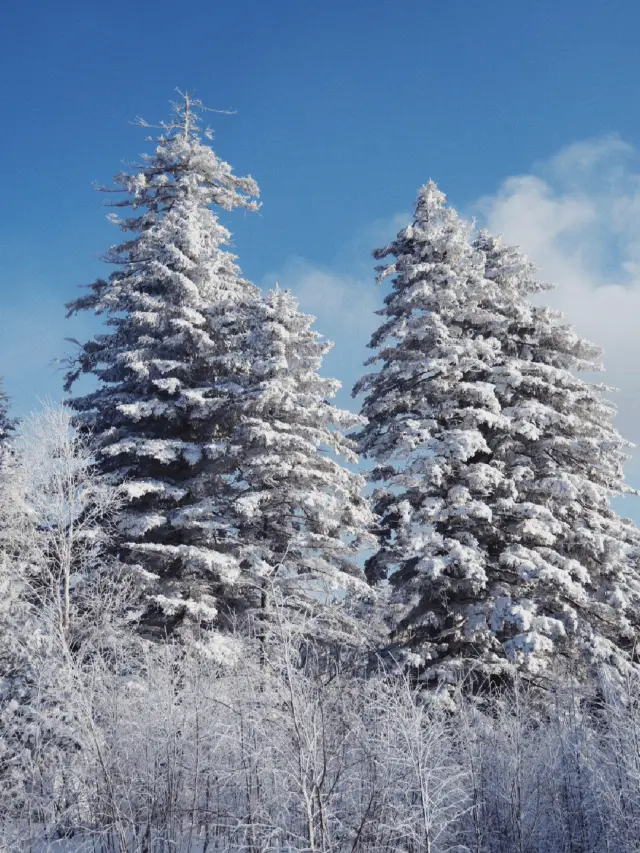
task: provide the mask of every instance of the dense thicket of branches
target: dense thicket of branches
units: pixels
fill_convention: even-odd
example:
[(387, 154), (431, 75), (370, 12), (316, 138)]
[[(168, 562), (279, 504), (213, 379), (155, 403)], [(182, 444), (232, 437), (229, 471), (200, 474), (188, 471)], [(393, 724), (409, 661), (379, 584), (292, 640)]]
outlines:
[(630, 680), (623, 700), (604, 683), (590, 705), (569, 690), (541, 696), (516, 681), (512, 689), (476, 704), (460, 696), (455, 714), (413, 689), (402, 675), (364, 673), (357, 658), (344, 662), (317, 654), (304, 637), (279, 620), (267, 653), (245, 639), (244, 656), (224, 668), (201, 656), (186, 657), (176, 644), (162, 643), (134, 649), (112, 621), (84, 645), (82, 654), (70, 655), (59, 633), (41, 658), (31, 708), (29, 747), (16, 755), (0, 789), (1, 833), (6, 850), (211, 853), (222, 850), (259, 851), (422, 853), (570, 853), (628, 853), (636, 848), (640, 827), (640, 683)]

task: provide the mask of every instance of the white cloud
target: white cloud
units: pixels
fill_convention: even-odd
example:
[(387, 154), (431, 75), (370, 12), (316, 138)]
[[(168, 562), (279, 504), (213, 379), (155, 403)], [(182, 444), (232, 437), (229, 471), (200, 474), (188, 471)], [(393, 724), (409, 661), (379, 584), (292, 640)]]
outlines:
[[(620, 389), (613, 397), (619, 409), (617, 424), (622, 433), (635, 443), (640, 443), (640, 336), (637, 331), (640, 315), (640, 169), (638, 151), (614, 135), (572, 144), (547, 161), (535, 165), (531, 174), (507, 178), (495, 195), (480, 199), (474, 206), (474, 211), (489, 229), (503, 234), (508, 241), (520, 245), (539, 268), (542, 278), (556, 285), (557, 290), (543, 294), (546, 302), (563, 311), (580, 333), (604, 349), (603, 362), (606, 370), (601, 380)], [(629, 469), (629, 480), (640, 487), (640, 455), (637, 451)]]

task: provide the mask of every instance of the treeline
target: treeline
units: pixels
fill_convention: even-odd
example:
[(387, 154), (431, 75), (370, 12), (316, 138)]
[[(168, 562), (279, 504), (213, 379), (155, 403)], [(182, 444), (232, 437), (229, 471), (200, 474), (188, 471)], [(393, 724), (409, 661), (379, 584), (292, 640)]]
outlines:
[(577, 377), (598, 368), (599, 351), (531, 296), (547, 288), (521, 251), (461, 220), (432, 181), (419, 190), (413, 219), (389, 245), (374, 252), (385, 294), (368, 373), (354, 387), (362, 409), (358, 415), (331, 404), (340, 382), (320, 376), (329, 346), (289, 292), (264, 293), (242, 277), (219, 211), (258, 208), (256, 181), (237, 177), (212, 149), (192, 98), (184, 96), (141, 163), (116, 177), (112, 219), (124, 236), (104, 257), (113, 270), (67, 308), (102, 315), (105, 328), (69, 357), (66, 390), (82, 375), (93, 378), (93, 389), (17, 424), (0, 398), (0, 806), (7, 850), (181, 851), (248, 850), (348, 851), (626, 851), (637, 849), (638, 777), (638, 528), (611, 509), (611, 497), (633, 492), (622, 475), (628, 445), (615, 430), (605, 388)]

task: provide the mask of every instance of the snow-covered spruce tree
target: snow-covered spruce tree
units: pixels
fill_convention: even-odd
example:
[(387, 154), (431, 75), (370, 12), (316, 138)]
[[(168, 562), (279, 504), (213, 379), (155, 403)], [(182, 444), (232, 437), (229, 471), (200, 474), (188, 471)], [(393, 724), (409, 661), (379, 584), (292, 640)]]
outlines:
[(371, 526), (371, 511), (362, 493), (364, 478), (343, 465), (340, 460), (357, 463), (353, 441), (345, 436), (344, 431), (363, 424), (362, 418), (329, 402), (340, 388), (340, 382), (319, 376), (323, 358), (333, 345), (312, 329), (313, 317), (302, 313), (291, 293), (277, 289), (268, 293), (262, 304), (262, 316), (251, 338), (253, 383), (243, 402), (243, 418), (234, 436), (244, 491), (235, 503), (238, 533), (247, 587), (253, 590), (253, 602), (265, 618), (271, 590), (277, 590), (283, 601), (297, 610), (307, 611), (337, 591), (341, 602), (348, 591), (364, 592), (368, 589), (362, 569), (356, 563), (357, 552)]
[(378, 352), (369, 362), (382, 367), (357, 383), (354, 393), (367, 393), (362, 411), (369, 421), (361, 433), (362, 452), (377, 463), (370, 478), (381, 484), (373, 498), (380, 517), (381, 546), (366, 566), (370, 582), (390, 582), (394, 606), (392, 638), (427, 680), (450, 683), (472, 668), (480, 680), (502, 679), (514, 663), (533, 673), (542, 673), (553, 658), (563, 658), (573, 669), (605, 662), (620, 670), (632, 664), (637, 633), (640, 584), (634, 565), (635, 527), (611, 511), (609, 497), (631, 491), (623, 483), (624, 442), (610, 423), (615, 410), (603, 397), (604, 388), (577, 379), (575, 372), (598, 369), (596, 348), (578, 337), (556, 312), (532, 305), (527, 296), (545, 289), (522, 254), (483, 232), (474, 240), (470, 229), (445, 202), (444, 196), (431, 181), (419, 191), (414, 220), (390, 245), (373, 253), (378, 258), (394, 255), (393, 263), (378, 267), (380, 278), (394, 276), (382, 313), (385, 319), (369, 344)]
[(0, 376), (0, 444), (5, 445), (11, 438), (15, 432), (17, 424), (16, 419), (11, 417), (9, 413), (10, 405), (9, 399), (4, 387), (4, 381)]
[(175, 106), (172, 120), (163, 125), (154, 150), (132, 174), (118, 174), (115, 187), (125, 195), (112, 206), (131, 210), (129, 217), (116, 220), (128, 238), (108, 252), (105, 260), (117, 267), (107, 280), (100, 279), (89, 286), (89, 294), (69, 304), (69, 314), (89, 310), (105, 316), (108, 329), (80, 347), (66, 379), (69, 390), (80, 374), (91, 374), (100, 381), (96, 391), (71, 399), (78, 427), (93, 432), (100, 468), (115, 484), (124, 484), (129, 500), (119, 519), (121, 545), (130, 560), (139, 561), (148, 584), (149, 604), (142, 618), (148, 630), (170, 631), (188, 614), (197, 622), (215, 619), (217, 594), (236, 579), (239, 567), (230, 553), (233, 538), (227, 512), (235, 489), (234, 464), (228, 444), (235, 422), (236, 403), (251, 369), (243, 356), (244, 340), (260, 304), (258, 290), (241, 277), (233, 255), (227, 250), (230, 238), (213, 209), (256, 208), (257, 187), (252, 178), (237, 178), (207, 143), (211, 132), (201, 133), (197, 112), (201, 105), (187, 96)]

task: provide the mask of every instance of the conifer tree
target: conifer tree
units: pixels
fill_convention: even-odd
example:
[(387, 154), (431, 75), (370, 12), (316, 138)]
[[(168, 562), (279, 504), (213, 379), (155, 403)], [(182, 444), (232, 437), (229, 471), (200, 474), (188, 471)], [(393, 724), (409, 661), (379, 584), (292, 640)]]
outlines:
[(362, 453), (377, 463), (370, 478), (381, 485), (373, 497), (380, 516), (381, 546), (366, 567), (371, 583), (388, 582), (392, 588), (394, 641), (428, 681), (454, 682), (471, 666), (481, 680), (504, 677), (514, 663), (533, 673), (543, 673), (552, 659), (562, 657), (575, 668), (604, 663), (622, 671), (634, 661), (640, 586), (634, 564), (637, 531), (610, 508), (610, 497), (628, 492), (622, 472), (626, 444), (610, 423), (615, 410), (603, 395), (604, 388), (576, 378), (576, 372), (597, 369), (598, 350), (575, 334), (556, 312), (531, 304), (529, 295), (545, 289), (522, 254), (482, 231), (474, 241), (470, 229), (445, 202), (444, 196), (431, 181), (420, 190), (413, 222), (398, 234), (396, 240), (373, 255), (380, 259), (393, 255), (393, 263), (377, 267), (381, 277), (394, 276), (382, 313), (384, 320), (369, 344), (378, 352), (369, 362), (382, 367), (359, 382), (353, 393), (366, 392), (362, 413), (369, 419), (361, 434)]
[(16, 419), (11, 417), (9, 413), (10, 407), (10, 403), (9, 398), (4, 388), (4, 381), (0, 376), (0, 444), (4, 446), (11, 438), (14, 434), (16, 429), (17, 423)]
[(263, 303), (261, 319), (251, 339), (253, 382), (245, 398), (243, 419), (234, 436), (244, 490), (236, 502), (238, 536), (245, 575), (253, 591), (254, 604), (259, 589), (260, 605), (265, 610), (270, 589), (275, 586), (287, 602), (302, 611), (338, 590), (341, 597), (347, 591), (367, 592), (362, 569), (356, 564), (356, 554), (371, 525), (370, 508), (361, 493), (365, 480), (340, 462), (357, 463), (354, 442), (345, 436), (344, 431), (362, 424), (361, 417), (329, 403), (340, 387), (339, 381), (319, 376), (323, 358), (333, 345), (311, 328), (314, 318), (301, 312), (293, 295), (278, 289), (268, 293)]
[(237, 178), (209, 146), (210, 131), (201, 132), (197, 112), (203, 106), (186, 95), (174, 108), (172, 120), (162, 125), (155, 148), (132, 172), (116, 175), (115, 190), (125, 194), (113, 207), (130, 210), (124, 218), (112, 217), (127, 236), (122, 243), (111, 248), (104, 259), (117, 268), (109, 277), (90, 284), (88, 294), (69, 304), (69, 314), (87, 310), (104, 316), (107, 330), (80, 346), (67, 377), (67, 391), (82, 373), (100, 380), (97, 390), (71, 399), (78, 428), (93, 433), (100, 470), (115, 484), (124, 486), (129, 500), (119, 519), (120, 545), (130, 560), (140, 560), (152, 604), (144, 615), (145, 625), (165, 633), (189, 614), (197, 622), (215, 619), (218, 593), (239, 575), (228, 509), (237, 483), (228, 444), (236, 422), (237, 403), (251, 369), (242, 352), (259, 303), (258, 289), (243, 279), (228, 246), (231, 236), (218, 219), (216, 209), (256, 209), (257, 184), (250, 178)]

